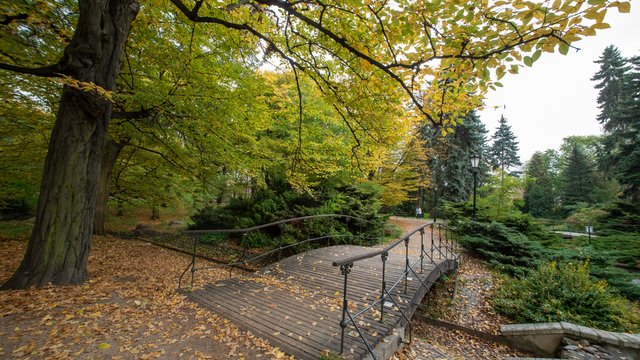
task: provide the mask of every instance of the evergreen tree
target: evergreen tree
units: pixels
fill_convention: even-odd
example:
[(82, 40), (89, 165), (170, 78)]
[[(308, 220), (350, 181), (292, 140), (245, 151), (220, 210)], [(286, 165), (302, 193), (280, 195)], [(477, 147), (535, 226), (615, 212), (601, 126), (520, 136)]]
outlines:
[(594, 168), (593, 163), (585, 153), (579, 146), (574, 145), (567, 157), (563, 173), (563, 201), (565, 206), (577, 205), (579, 203), (592, 203), (595, 188), (594, 181)]
[(527, 179), (524, 196), (524, 212), (529, 213), (534, 216), (538, 217), (547, 216), (551, 213), (555, 202), (555, 194), (556, 190), (553, 185), (553, 179), (554, 175), (551, 166), (551, 160), (545, 153), (539, 152), (535, 152), (525, 167), (525, 174)]
[[(499, 197), (498, 208), (498, 216), (503, 207), (505, 199), (505, 177), (509, 168), (522, 165), (521, 164), (518, 154), (518, 143), (514, 134), (505, 117), (501, 116), (498, 127), (492, 138), (493, 142), (489, 150), (489, 159), (494, 170), (499, 169), (500, 177), (500, 190), (498, 191)], [(511, 172), (510, 175), (514, 175), (518, 172)]]
[[(486, 138), (487, 130), (475, 112), (471, 112), (455, 128), (454, 133), (442, 138), (436, 128), (424, 128), (422, 134), (426, 146), (432, 150), (429, 160), (429, 166), (432, 176), (432, 186), (428, 190), (423, 192), (423, 206), (433, 214), (434, 208), (439, 207), (443, 201), (459, 202), (468, 201), (473, 192), (473, 173), (470, 160), (472, 154), (486, 154)], [(488, 167), (482, 158), (480, 169), (478, 173), (478, 184), (480, 185), (488, 172)]]
[(502, 115), (498, 127), (492, 137), (493, 142), (489, 150), (489, 159), (493, 168), (496, 169), (500, 169), (504, 172), (509, 170), (510, 168), (522, 165), (518, 155), (519, 146), (515, 135), (508, 124), (506, 119)]
[(640, 55), (629, 59), (632, 71), (624, 78), (623, 93), (611, 117), (611, 122), (621, 125), (615, 129), (609, 132), (604, 139), (610, 164), (614, 167), (617, 180), (623, 185), (625, 197), (633, 201), (640, 202), (640, 77)]
[(591, 80), (599, 81), (595, 87), (600, 90), (598, 98), (598, 104), (601, 111), (597, 118), (602, 124), (605, 132), (603, 153), (600, 165), (609, 175), (614, 177), (622, 185), (625, 197), (633, 201), (640, 201), (640, 150), (638, 145), (640, 138), (640, 57), (636, 56), (630, 59), (623, 58), (616, 47), (608, 46), (601, 57), (596, 63), (600, 63), (600, 69)]
[[(473, 170), (471, 166), (470, 158), (472, 154), (484, 154), (486, 146), (486, 138), (487, 130), (475, 112), (472, 112), (465, 117), (462, 124), (456, 127), (454, 134), (448, 137), (446, 143), (446, 160), (443, 165), (444, 173), (442, 177), (442, 185), (447, 184), (446, 186), (442, 186), (442, 199), (448, 201), (456, 202), (467, 201), (472, 194), (473, 188)], [(488, 172), (485, 164), (478, 174), (478, 181), (481, 182)]]
[(610, 45), (604, 51), (602, 56), (594, 62), (600, 64), (600, 70), (590, 80), (598, 82), (595, 88), (600, 90), (597, 101), (600, 112), (596, 119), (602, 124), (605, 131), (610, 132), (624, 125), (612, 120), (613, 115), (616, 109), (623, 91), (623, 86), (625, 76), (628, 70), (625, 59), (621, 55), (617, 47)]

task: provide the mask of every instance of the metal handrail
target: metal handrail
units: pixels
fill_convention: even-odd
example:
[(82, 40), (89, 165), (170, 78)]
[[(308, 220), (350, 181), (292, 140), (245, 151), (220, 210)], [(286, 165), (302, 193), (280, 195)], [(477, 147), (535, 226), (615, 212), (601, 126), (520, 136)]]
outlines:
[(187, 230), (183, 233), (194, 234), (224, 233), (231, 233), (242, 232), (247, 233), (252, 231), (277, 225), (292, 222), (310, 219), (329, 217), (336, 217), (352, 219), (365, 222), (372, 223), (372, 222), (365, 219), (360, 218), (349, 215), (335, 214), (321, 214), (317, 215), (312, 215), (293, 218), (278, 221), (265, 224), (259, 225), (253, 227), (241, 229), (233, 228), (235, 229), (222, 229), (200, 230)]
[(405, 238), (408, 238), (417, 233), (422, 229), (427, 226), (435, 223), (432, 221), (420, 226), (403, 235), (402, 237), (392, 243), (388, 245), (384, 248), (379, 250), (373, 250), (369, 252), (362, 254), (353, 256), (332, 262), (333, 266), (340, 266), (344, 265), (348, 263), (352, 263), (356, 262), (377, 256), (388, 252), (403, 242), (404, 242)]
[[(423, 269), (425, 256), (438, 270), (440, 276), (443, 272), (434, 259), (434, 251), (437, 250), (441, 259), (458, 261), (457, 244), (454, 238), (452, 228), (442, 223), (432, 221), (416, 228), (405, 234), (400, 238), (380, 250), (374, 250), (367, 253), (341, 259), (333, 262), (333, 266), (339, 267), (344, 278), (343, 297), (342, 318), (339, 324), (342, 329), (340, 347), (340, 353), (343, 354), (345, 331), (348, 325), (352, 324), (373, 359), (376, 360), (372, 347), (366, 339), (356, 320), (360, 316), (377, 306), (380, 306), (380, 322), (383, 321), (384, 314), (385, 300), (389, 299), (394, 304), (405, 320), (409, 329), (409, 343), (412, 339), (412, 329), (410, 319), (401, 308), (392, 295), (392, 291), (396, 289), (404, 279), (404, 292), (407, 292), (409, 274), (413, 273), (420, 282), (420, 287), (429, 287), (418, 275), (415, 269), (419, 262), (421, 273)], [(348, 307), (349, 302), (348, 295), (348, 276), (351, 272), (355, 262), (376, 257), (380, 256), (382, 263), (382, 272), (380, 296), (372, 303), (352, 315)], [(386, 263), (390, 251), (404, 242), (405, 247), (405, 270), (389, 288), (385, 276), (386, 270)], [(409, 243), (411, 236), (420, 233), (420, 257), (412, 263), (409, 259)], [(431, 227), (431, 246), (428, 252), (424, 247), (424, 229)], [(438, 231), (438, 247), (434, 243), (434, 229), (437, 225)], [(444, 227), (444, 238), (442, 231)]]
[[(224, 268), (228, 266), (230, 273), (234, 267), (245, 269), (241, 266), (268, 256), (277, 252), (281, 253), (284, 250), (303, 244), (326, 239), (352, 236), (352, 234), (348, 234), (325, 235), (319, 237), (302, 240), (292, 244), (281, 245), (266, 252), (250, 258), (245, 258), (239, 261), (234, 262), (201, 267), (196, 267), (196, 263), (198, 243), (198, 238), (193, 236), (193, 243), (192, 260), (181, 274), (179, 278), (178, 287), (181, 290), (183, 278), (187, 271), (191, 270), (191, 288), (194, 284), (195, 272), (200, 270), (204, 270), (216, 268)], [(349, 219), (364, 223), (373, 224), (373, 222), (368, 220), (349, 215), (335, 214), (321, 214), (319, 215), (312, 215), (293, 218), (273, 222), (243, 229), (223, 229), (201, 230), (187, 230), (182, 233), (193, 235), (220, 233), (242, 233), (244, 238), (249, 232), (278, 225), (318, 218), (340, 218), (347, 219), (347, 227)], [(359, 236), (359, 238), (371, 240), (377, 237), (367, 237)]]

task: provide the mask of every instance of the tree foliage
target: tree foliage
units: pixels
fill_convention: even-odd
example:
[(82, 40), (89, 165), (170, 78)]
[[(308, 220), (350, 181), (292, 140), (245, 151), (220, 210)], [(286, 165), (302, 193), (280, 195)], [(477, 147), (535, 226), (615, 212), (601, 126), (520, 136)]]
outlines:
[(523, 211), (537, 217), (544, 217), (550, 215), (556, 203), (556, 194), (557, 190), (554, 186), (556, 174), (555, 174), (549, 157), (546, 153), (535, 152), (525, 166), (525, 175), (527, 179), (525, 182), (524, 203)]
[(522, 165), (518, 153), (519, 150), (517, 138), (509, 126), (505, 117), (501, 116), (498, 127), (492, 137), (493, 142), (489, 148), (489, 160), (494, 170), (495, 169), (499, 169), (503, 172), (508, 172), (511, 168)]
[[(636, 56), (629, 59), (621, 59), (618, 52), (618, 57), (602, 62), (600, 71), (594, 76), (594, 80), (601, 80), (595, 87), (600, 89), (600, 94), (598, 100), (605, 98), (600, 104), (601, 111), (600, 116), (603, 122), (605, 132), (604, 145), (604, 168), (613, 172), (615, 178), (623, 185), (625, 197), (633, 201), (640, 201), (640, 177), (638, 169), (640, 168), (640, 147), (638, 139), (640, 139), (640, 57)], [(599, 78), (599, 74), (613, 66), (617, 67), (617, 77), (611, 77)], [(609, 93), (613, 92), (610, 88), (617, 89), (618, 93), (615, 101), (608, 101)], [(603, 59), (607, 54), (607, 50), (614, 51), (607, 47)]]

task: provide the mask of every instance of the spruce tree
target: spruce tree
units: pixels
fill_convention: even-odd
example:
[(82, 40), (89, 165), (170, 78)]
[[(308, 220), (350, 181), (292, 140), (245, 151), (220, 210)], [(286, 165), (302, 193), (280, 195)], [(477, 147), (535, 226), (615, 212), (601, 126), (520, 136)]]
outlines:
[(594, 62), (600, 65), (600, 69), (590, 80), (598, 82), (595, 88), (600, 90), (597, 101), (600, 112), (596, 118), (603, 126), (604, 132), (611, 132), (624, 125), (612, 120), (623, 91), (625, 74), (626, 76), (628, 69), (625, 61), (617, 47), (611, 45), (604, 49), (602, 56)]
[(594, 168), (593, 164), (583, 150), (579, 146), (574, 145), (567, 157), (563, 173), (563, 201), (565, 206), (572, 206), (581, 203), (592, 203), (595, 188), (594, 181)]
[(598, 104), (601, 111), (597, 119), (602, 123), (605, 134), (604, 139), (604, 147), (601, 164), (601, 168), (616, 179), (623, 187), (625, 198), (634, 201), (640, 201), (640, 140), (640, 57), (637, 56), (626, 60), (614, 46), (608, 46), (602, 56), (595, 62), (600, 64), (600, 69), (591, 80), (598, 81), (595, 87), (600, 90), (598, 98)]
[(525, 189), (524, 198), (524, 212), (525, 212), (537, 217), (547, 216), (551, 213), (555, 203), (555, 196), (556, 190), (554, 187), (554, 174), (551, 168), (551, 160), (547, 154), (540, 152), (535, 152), (525, 166), (525, 174), (528, 179)]
[[(470, 112), (455, 128), (453, 133), (443, 138), (437, 129), (429, 128), (423, 128), (422, 133), (426, 146), (433, 150), (429, 162), (432, 175), (432, 185), (430, 189), (423, 192), (423, 205), (433, 213), (433, 207), (440, 206), (443, 201), (461, 202), (469, 199), (473, 190), (473, 172), (471, 168), (470, 158), (471, 154), (482, 154), (486, 153), (487, 130), (475, 112)], [(478, 173), (478, 184), (482, 183), (488, 172), (486, 162), (482, 159), (480, 169)]]
[(621, 124), (616, 129), (609, 132), (605, 137), (606, 153), (612, 166), (615, 170), (616, 178), (623, 185), (625, 197), (633, 201), (640, 202), (640, 76), (640, 55), (629, 59), (631, 70), (624, 78), (623, 91), (619, 101), (611, 117), (611, 122)]
[(522, 165), (518, 153), (519, 148), (515, 135), (508, 124), (505, 117), (501, 116), (498, 127), (492, 137), (493, 142), (489, 150), (489, 159), (493, 168), (496, 169), (500, 169), (504, 172), (509, 170), (510, 168)]

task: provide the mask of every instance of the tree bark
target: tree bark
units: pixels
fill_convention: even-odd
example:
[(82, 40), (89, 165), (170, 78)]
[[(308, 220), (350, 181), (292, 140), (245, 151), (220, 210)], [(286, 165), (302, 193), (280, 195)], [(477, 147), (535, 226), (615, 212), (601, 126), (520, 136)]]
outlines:
[(119, 155), (126, 144), (126, 142), (117, 142), (111, 139), (107, 139), (105, 146), (100, 169), (100, 175), (95, 213), (93, 234), (98, 235), (105, 235), (105, 230), (104, 223), (105, 219), (105, 215), (110, 193), (110, 185), (115, 163)]
[[(112, 109), (111, 102), (93, 91), (84, 91), (65, 84), (50, 142), (41, 184), (34, 228), (22, 263), (14, 274), (2, 287), (15, 289), (52, 284), (66, 285), (83, 283), (88, 277), (87, 269), (102, 156), (107, 134), (107, 128)], [(116, 77), (120, 69), (122, 55), (132, 22), (140, 8), (136, 0), (80, 0), (79, 5), (79, 18), (75, 33), (60, 63), (74, 79), (84, 82), (91, 82), (107, 90), (114, 90)]]

